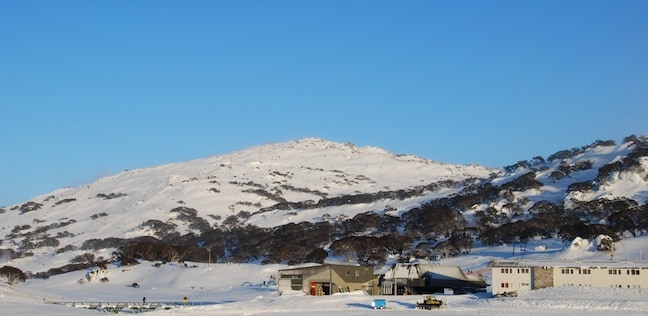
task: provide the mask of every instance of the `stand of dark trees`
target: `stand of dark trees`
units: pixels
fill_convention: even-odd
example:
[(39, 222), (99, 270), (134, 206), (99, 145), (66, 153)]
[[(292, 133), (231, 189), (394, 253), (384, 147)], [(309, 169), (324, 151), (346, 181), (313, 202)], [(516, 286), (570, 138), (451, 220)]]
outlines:
[[(250, 225), (240, 225), (240, 221), (230, 220), (228, 224), (208, 229), (199, 234), (180, 235), (173, 233), (162, 239), (147, 237), (128, 239), (111, 238), (104, 240), (88, 240), (81, 248), (89, 251), (119, 246), (112, 260), (125, 265), (135, 264), (140, 260), (164, 262), (248, 262), (300, 264), (307, 262), (322, 263), (330, 255), (341, 256), (358, 263), (380, 266), (384, 264), (388, 255), (398, 255), (404, 258), (415, 257), (427, 258), (432, 255), (451, 256), (470, 252), (474, 241), (479, 241), (487, 245), (525, 243), (534, 238), (559, 238), (571, 240), (577, 237), (592, 238), (602, 234), (611, 236), (617, 241), (625, 232), (636, 236), (648, 231), (648, 207), (628, 199), (607, 200), (601, 199), (589, 202), (576, 203), (572, 209), (566, 210), (561, 206), (548, 201), (536, 202), (528, 211), (524, 219), (513, 216), (505, 216), (495, 210), (480, 211), (473, 214), (479, 225), (469, 228), (463, 215), (469, 200), (474, 202), (499, 193), (488, 183), (480, 187), (469, 188), (454, 197), (436, 200), (405, 212), (399, 217), (371, 212), (358, 214), (352, 218), (323, 221), (314, 223), (306, 222), (288, 224), (272, 228), (263, 228)], [(53, 269), (34, 275), (40, 278), (93, 266), (92, 257), (88, 255), (65, 267)], [(183, 211), (183, 216), (194, 213)], [(163, 230), (169, 227), (161, 226)]]

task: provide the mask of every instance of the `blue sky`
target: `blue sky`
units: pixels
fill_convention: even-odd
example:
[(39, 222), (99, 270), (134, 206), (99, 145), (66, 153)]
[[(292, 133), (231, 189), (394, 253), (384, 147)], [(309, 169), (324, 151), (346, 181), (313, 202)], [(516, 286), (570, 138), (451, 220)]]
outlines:
[(412, 154), (443, 162), (501, 167), (540, 155), (546, 158), (557, 151), (587, 145), (598, 139), (619, 141), (628, 134), (648, 135), (648, 1), (268, 1), (22, 1), (4, 0), (0, 2), (0, 205), (12, 205), (65, 186), (77, 186), (120, 171), (225, 154), (251, 146), (310, 137), (380, 147), (398, 154)]

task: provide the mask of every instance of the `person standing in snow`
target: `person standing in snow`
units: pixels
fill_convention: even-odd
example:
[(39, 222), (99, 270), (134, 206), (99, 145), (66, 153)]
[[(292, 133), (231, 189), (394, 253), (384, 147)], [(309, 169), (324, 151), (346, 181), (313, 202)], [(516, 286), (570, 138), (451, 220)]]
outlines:
[(147, 304), (146, 303), (146, 297), (143, 297), (143, 305)]

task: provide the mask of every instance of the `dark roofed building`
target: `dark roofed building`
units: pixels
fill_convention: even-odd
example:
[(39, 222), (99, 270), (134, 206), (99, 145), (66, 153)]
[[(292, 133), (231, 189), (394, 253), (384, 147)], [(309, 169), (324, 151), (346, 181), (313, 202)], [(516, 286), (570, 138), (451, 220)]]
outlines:
[(453, 293), (476, 292), (484, 292), (487, 285), (482, 275), (466, 274), (462, 271), (460, 267), (413, 263), (414, 264), (399, 263), (392, 266), (387, 272), (382, 283), (382, 293), (387, 295), (414, 294), (423, 294), (439, 292), (443, 292), (447, 289), (452, 289)]

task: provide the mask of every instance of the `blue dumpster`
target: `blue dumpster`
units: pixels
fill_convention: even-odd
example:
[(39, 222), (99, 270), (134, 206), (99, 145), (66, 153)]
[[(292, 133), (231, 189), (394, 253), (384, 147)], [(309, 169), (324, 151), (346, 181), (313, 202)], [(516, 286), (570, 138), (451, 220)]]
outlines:
[(384, 299), (374, 299), (371, 305), (375, 309), (385, 309), (386, 307), (386, 300)]

